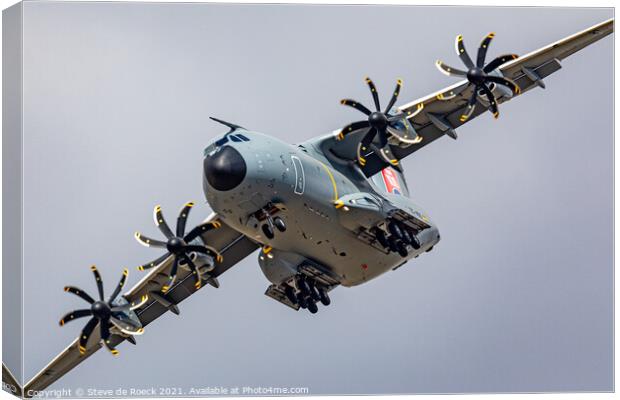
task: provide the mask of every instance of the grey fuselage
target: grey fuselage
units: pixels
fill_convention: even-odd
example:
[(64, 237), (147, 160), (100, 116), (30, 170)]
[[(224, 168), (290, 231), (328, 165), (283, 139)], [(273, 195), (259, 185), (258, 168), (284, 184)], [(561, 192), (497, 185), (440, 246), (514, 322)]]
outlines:
[[(332, 165), (323, 154), (310, 145), (292, 145), (267, 135), (244, 130), (236, 130), (232, 137), (227, 135), (210, 145), (205, 151), (203, 186), (208, 203), (227, 225), (262, 245), (273, 248), (270, 258), (259, 256), (262, 269), (268, 279), (275, 284), (281, 283), (297, 272), (296, 268), (303, 259), (310, 260), (328, 269), (343, 286), (359, 285), (401, 265), (433, 247), (439, 240), (438, 230), (413, 202), (405, 194), (390, 194), (372, 179), (364, 177), (354, 165)], [(406, 258), (394, 252), (384, 252), (358, 239), (354, 221), (345, 221), (342, 215), (348, 211), (334, 207), (335, 202), (343, 196), (361, 194), (387, 200), (411, 214), (421, 215), (431, 227), (419, 233), (421, 246), (418, 250), (411, 249)], [(287, 223), (286, 232), (277, 232), (272, 240), (263, 233), (255, 212), (270, 204), (276, 205), (279, 216)], [(406, 184), (399, 173), (403, 186), (406, 191)]]

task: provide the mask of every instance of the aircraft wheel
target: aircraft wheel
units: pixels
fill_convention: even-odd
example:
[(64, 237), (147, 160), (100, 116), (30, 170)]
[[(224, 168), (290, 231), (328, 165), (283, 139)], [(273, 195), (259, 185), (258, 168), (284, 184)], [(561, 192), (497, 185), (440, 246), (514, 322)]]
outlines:
[(297, 280), (297, 284), (298, 288), (304, 296), (309, 296), (311, 293), (311, 289), (309, 284), (308, 283), (304, 274), (299, 274)]
[(298, 292), (300, 293), (297, 293), (297, 303), (302, 309), (306, 309), (308, 307), (308, 303), (303, 293), (302, 292)]
[(275, 235), (274, 234), (273, 228), (268, 224), (263, 224), (262, 226), (262, 230), (265, 235), (268, 239), (273, 239)]
[(323, 305), (327, 306), (331, 304), (331, 301), (329, 296), (327, 290), (323, 289), (319, 289), (320, 300)]
[(388, 239), (388, 246), (391, 252), (398, 252), (398, 249), (397, 240), (394, 236), (390, 236)]
[(390, 221), (388, 224), (388, 228), (391, 234), (395, 237), (399, 239), (403, 239), (403, 235), (402, 231), (398, 225), (399, 224), (395, 221)]
[(273, 223), (276, 228), (281, 232), (285, 232), (286, 230), (286, 225), (284, 221), (281, 217), (277, 216), (273, 219)]
[(404, 258), (408, 256), (408, 251), (405, 243), (401, 241), (402, 242), (398, 242), (397, 246), (399, 255)]
[(309, 279), (307, 282), (310, 289), (310, 295), (311, 297), (315, 302), (320, 300), (320, 296), (319, 292), (318, 292), (315, 284), (314, 281)]
[(411, 236), (412, 241), (411, 242), (412, 247), (417, 250), (420, 249), (421, 245), (421, 244), (418, 238), (413, 233)]
[(401, 228), (402, 235), (402, 239), (406, 244), (410, 244), (414, 243), (411, 241), (413, 240), (410, 233), (409, 233), (407, 229), (403, 228)]
[(314, 314), (318, 312), (318, 307), (316, 303), (312, 301), (310, 301), (307, 306), (307, 307), (310, 312), (310, 313)]

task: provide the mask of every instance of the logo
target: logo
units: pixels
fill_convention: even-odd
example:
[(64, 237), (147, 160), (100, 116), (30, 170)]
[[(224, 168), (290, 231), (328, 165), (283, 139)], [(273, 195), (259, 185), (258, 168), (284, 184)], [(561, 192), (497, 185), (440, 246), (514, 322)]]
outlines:
[(401, 186), (398, 177), (397, 173), (391, 168), (389, 167), (382, 170), (382, 175), (385, 186), (388, 193), (398, 194), (402, 194)]

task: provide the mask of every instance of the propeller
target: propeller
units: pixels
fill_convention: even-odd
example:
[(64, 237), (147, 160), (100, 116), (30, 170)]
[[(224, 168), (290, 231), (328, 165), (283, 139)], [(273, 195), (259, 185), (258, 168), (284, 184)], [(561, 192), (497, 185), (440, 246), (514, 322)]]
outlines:
[(122, 276), (116, 288), (108, 300), (104, 300), (104, 292), (102, 279), (97, 267), (93, 265), (91, 269), (94, 275), (96, 282), (99, 296), (99, 300), (96, 300), (87, 293), (79, 288), (72, 286), (67, 286), (64, 288), (65, 292), (72, 293), (90, 304), (90, 309), (79, 309), (68, 313), (60, 320), (59, 325), (63, 327), (66, 323), (80, 318), (91, 317), (81, 332), (79, 340), (79, 350), (80, 354), (85, 354), (87, 342), (97, 325), (99, 325), (101, 338), (105, 347), (114, 355), (120, 354), (111, 343), (110, 339), (111, 335), (110, 327), (115, 327), (121, 332), (127, 335), (139, 335), (143, 333), (144, 329), (140, 325), (122, 317), (122, 314), (135, 309), (142, 305), (148, 300), (148, 296), (143, 296), (138, 304), (134, 303), (132, 304), (118, 305), (114, 302), (120, 293), (125, 283), (128, 274), (128, 270), (124, 269)]
[[(406, 128), (408, 123), (406, 119), (412, 117), (420, 111), (422, 107), (418, 107), (415, 113), (399, 113), (394, 115), (390, 114), (391, 110), (398, 98), (402, 85), (402, 80), (398, 79), (397, 83), (391, 98), (385, 110), (381, 111), (380, 101), (376, 87), (370, 78), (366, 77), (365, 79), (372, 95), (376, 111), (372, 111), (361, 103), (351, 99), (345, 99), (341, 100), (341, 104), (354, 108), (367, 116), (367, 119), (351, 123), (343, 128), (337, 136), (337, 140), (344, 140), (347, 135), (355, 131), (362, 129), (367, 129), (357, 148), (357, 161), (362, 166), (366, 165), (366, 160), (364, 156), (368, 154), (370, 150), (379, 155), (387, 164), (398, 165), (398, 160), (392, 153), (388, 143), (389, 137), (394, 137), (400, 141), (409, 144), (419, 143), (423, 138), (408, 130), (404, 131), (396, 127), (399, 122), (404, 123)], [(378, 135), (379, 146), (376, 146), (373, 142)]]
[(199, 290), (202, 285), (202, 280), (198, 269), (189, 255), (193, 252), (204, 254), (213, 258), (218, 262), (222, 262), (223, 258), (217, 251), (200, 244), (192, 244), (192, 242), (205, 232), (221, 227), (221, 223), (217, 221), (206, 222), (193, 228), (189, 233), (185, 234), (187, 218), (194, 204), (188, 201), (181, 210), (177, 220), (177, 224), (175, 233), (171, 230), (164, 217), (161, 208), (159, 205), (154, 208), (154, 217), (155, 223), (166, 239), (166, 241), (162, 241), (150, 238), (143, 235), (139, 232), (134, 233), (136, 240), (141, 244), (147, 247), (166, 249), (167, 252), (153, 261), (138, 267), (141, 271), (155, 267), (171, 256), (174, 258), (168, 281), (162, 288), (162, 292), (165, 293), (170, 289), (176, 280), (179, 263), (184, 262), (188, 265), (195, 280), (195, 288)]
[[(484, 37), (478, 49), (475, 65), (465, 48), (462, 35), (458, 35), (456, 38), (455, 48), (458, 56), (468, 69), (465, 71), (451, 67), (439, 60), (436, 63), (437, 68), (443, 73), (449, 76), (467, 77), (468, 85), (463, 88), (463, 90), (474, 85), (474, 92), (471, 96), (464, 112), (460, 117), (460, 122), (465, 122), (472, 114), (476, 106), (480, 91), (487, 97), (489, 104), (489, 109), (497, 119), (499, 114), (497, 101), (489, 85), (492, 83), (499, 84), (508, 87), (515, 95), (520, 93), (520, 88), (515, 82), (507, 78), (490, 74), (503, 64), (518, 57), (516, 54), (509, 54), (501, 55), (485, 65), (485, 61), (488, 48), (495, 35), (494, 33), (490, 33)], [(438, 95), (439, 100), (447, 100), (457, 95), (451, 91), (450, 96)]]

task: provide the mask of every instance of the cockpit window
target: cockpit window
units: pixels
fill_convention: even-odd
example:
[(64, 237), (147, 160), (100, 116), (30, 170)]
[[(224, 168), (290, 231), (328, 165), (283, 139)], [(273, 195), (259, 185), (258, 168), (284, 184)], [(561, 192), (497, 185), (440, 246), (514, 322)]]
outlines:
[(240, 142), (249, 142), (250, 140), (248, 137), (241, 133), (239, 133), (235, 130), (236, 131), (231, 131), (227, 133), (221, 138), (217, 140), (213, 143), (208, 146), (204, 151), (204, 156), (206, 156), (214, 151), (218, 147), (222, 146), (230, 141), (239, 143)]

